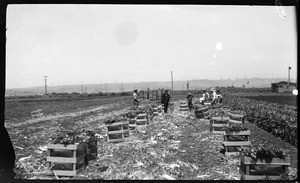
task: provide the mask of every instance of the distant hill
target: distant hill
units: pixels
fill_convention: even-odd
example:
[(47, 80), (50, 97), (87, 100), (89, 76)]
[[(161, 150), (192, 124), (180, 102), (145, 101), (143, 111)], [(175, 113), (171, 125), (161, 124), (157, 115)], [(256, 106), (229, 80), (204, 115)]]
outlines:
[[(185, 90), (187, 87), (187, 82), (189, 82), (189, 89), (203, 89), (211, 87), (225, 87), (230, 86), (239, 87), (243, 87), (243, 84), (247, 88), (257, 87), (261, 88), (266, 87), (271, 87), (271, 83), (273, 83), (288, 80), (285, 78), (243, 78), (245, 79), (240, 79), (228, 80), (230, 79), (222, 80), (207, 80), (209, 79), (201, 80), (177, 81), (173, 81), (173, 86), (174, 90)], [(131, 91), (134, 89), (145, 90), (149, 87), (151, 90), (155, 90), (159, 88), (171, 89), (171, 81), (165, 82), (148, 82), (126, 83), (118, 83), (96, 84), (87, 84), (83, 86), (83, 92), (91, 93), (95, 93), (102, 92), (102, 93), (109, 92), (114, 92)], [(39, 87), (22, 88), (14, 89), (7, 89), (4, 96), (11, 96), (34, 95), (44, 95), (44, 85)], [(50, 93), (54, 92), (57, 93), (70, 93), (74, 92), (81, 93), (81, 85), (64, 85), (60, 86), (47, 86), (47, 92)], [(295, 82), (297, 81), (291, 78), (291, 82)]]

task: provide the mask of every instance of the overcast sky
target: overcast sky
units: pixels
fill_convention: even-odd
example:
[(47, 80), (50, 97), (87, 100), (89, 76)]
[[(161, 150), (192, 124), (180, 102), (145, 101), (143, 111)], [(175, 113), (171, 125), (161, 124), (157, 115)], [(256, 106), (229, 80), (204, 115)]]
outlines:
[(7, 11), (6, 76), (6, 88), (19, 88), (45, 85), (43, 76), (47, 76), (48, 85), (89, 84), (116, 82), (165, 81), (170, 80), (170, 71), (173, 71), (174, 80), (235, 78), (254, 77), (287, 77), (288, 66), (291, 66), (291, 78), (297, 79), (297, 39), (295, 7), (284, 6), (282, 10), (275, 6), (234, 6), (182, 5), (59, 5), (9, 5)]

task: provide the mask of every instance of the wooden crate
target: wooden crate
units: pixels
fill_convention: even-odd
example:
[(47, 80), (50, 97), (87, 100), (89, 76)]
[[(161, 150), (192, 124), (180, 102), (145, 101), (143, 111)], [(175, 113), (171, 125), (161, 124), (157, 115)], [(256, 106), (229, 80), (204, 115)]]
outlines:
[(179, 111), (183, 112), (187, 112), (189, 110), (188, 107), (187, 103), (183, 101), (181, 101), (179, 107)]
[[(129, 130), (130, 132), (129, 125), (129, 121), (121, 121), (123, 122), (118, 122), (110, 124), (107, 124), (107, 130), (108, 128), (107, 137), (107, 141), (110, 142), (121, 142), (126, 140), (129, 136)], [(119, 136), (116, 138), (112, 138), (112, 136)], [(116, 129), (118, 130), (115, 130)]]
[(224, 134), (224, 131), (219, 129), (215, 129), (217, 128), (221, 128), (224, 127), (227, 123), (228, 121), (227, 120), (223, 120), (223, 117), (212, 117), (211, 121), (210, 119), (211, 125), (211, 132), (214, 133), (220, 134)]
[(129, 121), (129, 129), (131, 130), (135, 130), (137, 125), (136, 124), (136, 118), (130, 118)]
[(139, 114), (136, 118), (136, 125), (139, 127), (145, 126), (143, 127), (147, 126), (148, 120), (147, 121), (147, 116), (144, 112), (144, 114)]
[(83, 143), (71, 144), (67, 145), (59, 144), (48, 144), (48, 154), (47, 161), (54, 164), (53, 169), (53, 171), (56, 175), (61, 176), (76, 176), (81, 170), (85, 168), (85, 166), (87, 163), (87, 153), (86, 155), (87, 142), (81, 142)]
[[(246, 130), (248, 131), (232, 132), (228, 132), (224, 131), (223, 146), (224, 144), (225, 151), (225, 155), (237, 155), (240, 153), (236, 151), (230, 152), (229, 153), (229, 149), (230, 147), (234, 147), (249, 146), (251, 144), (250, 139), (250, 130)], [(231, 140), (229, 139), (239, 138), (243, 136), (247, 137), (246, 138), (245, 140), (241, 140), (237, 139), (235, 140)]]
[(42, 109), (39, 109), (31, 112), (31, 116), (34, 118), (38, 117), (42, 117), (43, 116), (43, 112)]
[[(288, 168), (290, 165), (290, 157), (286, 157), (285, 159), (274, 158), (272, 159), (258, 160), (255, 162), (253, 162), (252, 158), (240, 154), (240, 164), (239, 171), (241, 175), (241, 180), (259, 180), (268, 178), (269, 179), (280, 179), (280, 175), (269, 174), (271, 172), (267, 170), (271, 168), (275, 169), (274, 168), (274, 167), (281, 168), (278, 170), (281, 170), (280, 174), (287, 173), (289, 172)], [(262, 171), (258, 174), (256, 174), (252, 173), (253, 167), (255, 167), (256, 166), (261, 166), (267, 171)]]
[(159, 105), (158, 108), (157, 113), (158, 111), (158, 115), (162, 115), (164, 113), (164, 109), (162, 105)]
[(87, 160), (89, 161), (97, 158), (97, 150), (98, 152), (97, 143), (97, 139), (96, 137), (93, 137), (89, 138), (89, 139), (87, 143)]
[(229, 112), (228, 111), (229, 121), (231, 123), (239, 124), (237, 123), (241, 124), (244, 124), (244, 116), (242, 115), (237, 114), (233, 114)]

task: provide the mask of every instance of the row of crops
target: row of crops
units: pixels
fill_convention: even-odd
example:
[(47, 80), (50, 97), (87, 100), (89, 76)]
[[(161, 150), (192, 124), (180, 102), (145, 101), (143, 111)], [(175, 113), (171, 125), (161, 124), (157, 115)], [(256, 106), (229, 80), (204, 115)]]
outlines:
[(226, 96), (227, 100), (224, 100), (224, 104), (231, 109), (244, 111), (245, 120), (255, 124), (259, 127), (272, 134), (278, 137), (296, 147), (297, 147), (297, 107), (295, 106), (285, 105), (268, 102), (253, 100), (241, 97), (230, 95)]

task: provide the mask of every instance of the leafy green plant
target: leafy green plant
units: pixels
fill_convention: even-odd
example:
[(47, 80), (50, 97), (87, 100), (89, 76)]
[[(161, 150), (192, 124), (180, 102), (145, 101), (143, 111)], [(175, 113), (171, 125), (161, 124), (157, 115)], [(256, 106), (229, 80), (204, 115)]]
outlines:
[(246, 147), (241, 147), (240, 150), (242, 155), (249, 157), (251, 157), (255, 163), (257, 160), (261, 160), (265, 159), (267, 163), (271, 162), (272, 158), (278, 158), (283, 159), (288, 156), (287, 155), (285, 151), (286, 150), (280, 149), (273, 149), (267, 148), (261, 145), (257, 146), (254, 147), (252, 146)]
[(225, 125), (223, 128), (223, 130), (227, 132), (238, 131), (245, 131), (249, 130), (248, 127), (242, 124), (228, 124), (230, 125)]

